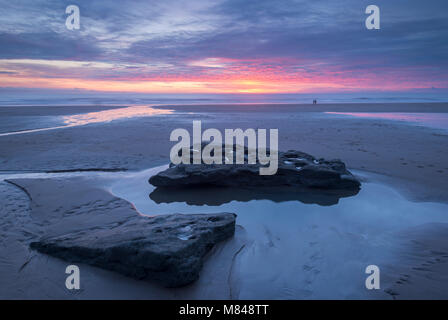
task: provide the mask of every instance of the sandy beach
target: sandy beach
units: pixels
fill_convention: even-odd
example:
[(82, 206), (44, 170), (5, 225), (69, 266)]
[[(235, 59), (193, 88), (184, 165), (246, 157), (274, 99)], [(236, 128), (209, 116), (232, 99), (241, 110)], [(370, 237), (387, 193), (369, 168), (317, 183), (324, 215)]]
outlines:
[[(163, 299), (397, 299), (420, 298), (447, 299), (448, 219), (444, 214), (448, 208), (448, 127), (433, 126), (429, 114), (448, 114), (448, 103), (423, 103), (417, 104), (266, 105), (237, 105), (151, 106), (147, 115), (118, 107), (0, 107), (0, 133), (16, 132), (17, 134), (0, 136), (0, 167), (2, 196), (0, 200), (1, 255), (0, 266), (0, 297), (4, 299)], [(169, 163), (170, 132), (177, 127), (192, 131), (192, 120), (201, 120), (204, 128), (268, 128), (279, 129), (279, 150), (295, 149), (326, 159), (340, 158), (362, 181), (363, 187), (359, 195), (340, 200), (337, 205), (326, 207), (294, 201), (275, 203), (265, 199), (210, 206), (188, 206), (184, 203), (156, 205), (149, 195), (153, 191), (147, 179)], [(64, 288), (66, 262), (29, 250), (29, 243), (51, 231), (61, 233), (94, 225), (105, 227), (116, 217), (135, 213), (134, 208), (140, 213), (150, 215), (177, 212), (219, 212), (232, 208), (238, 216), (235, 237), (215, 247), (207, 258), (199, 280), (185, 288), (167, 289), (151, 283), (138, 281), (99, 268), (81, 265), (84, 288), (75, 294)], [(369, 264), (381, 265), (381, 290), (369, 291), (364, 288), (364, 267)], [(401, 118), (375, 117), (375, 113), (399, 114)], [(289, 265), (273, 263), (286, 257), (290, 257)], [(368, 117), (346, 114), (352, 112), (374, 114)], [(259, 272), (249, 273), (256, 265), (264, 265)], [(33, 132), (27, 130), (59, 127), (63, 128)], [(151, 110), (170, 110), (166, 115)], [(78, 124), (79, 116), (90, 114)], [(423, 120), (415, 120), (414, 114), (420, 114)]]
[[(53, 300), (81, 300), (100, 300), (114, 300), (98, 306), (98, 310), (129, 310), (119, 300), (143, 300), (144, 314), (162, 314), (164, 318), (249, 318), (282, 319), (303, 313), (304, 300), (312, 300), (311, 310), (337, 310), (340, 302), (324, 307), (326, 300), (363, 300), (362, 304), (380, 300), (448, 300), (448, 35), (448, 1), (359, 1), (261, 0), (73, 1), (0, 1), (0, 281), (0, 300), (40, 300), (34, 301), (3, 301), (16, 310), (52, 309)], [(400, 315), (412, 308), (394, 303)], [(34, 305), (20, 308), (17, 303)]]
[[(448, 104), (439, 103), (435, 104), (382, 104), (320, 105), (311, 112), (312, 105), (281, 105), (197, 106), (165, 106), (156, 108), (177, 111), (169, 116), (140, 117), (111, 122), (102, 122), (59, 130), (0, 137), (0, 170), (16, 172), (85, 169), (90, 168), (140, 170), (168, 163), (170, 147), (169, 135), (172, 130), (179, 127), (191, 130), (193, 120), (201, 120), (205, 128), (212, 127), (221, 130), (225, 128), (279, 128), (279, 150), (295, 149), (302, 150), (318, 157), (342, 159), (350, 168), (373, 172), (392, 178), (406, 181), (399, 184), (413, 199), (423, 201), (447, 201), (448, 182), (444, 177), (448, 171), (446, 150), (448, 146), (447, 132), (420, 125), (413, 125), (403, 121), (385, 121), (381, 119), (363, 119), (325, 114), (324, 112), (397, 112), (405, 113), (422, 112), (429, 113), (433, 112), (444, 113), (448, 111)], [(20, 112), (25, 114), (29, 112), (33, 122), (33, 128), (51, 127), (56, 120), (48, 124), (46, 116), (73, 114), (73, 107), (61, 107), (65, 112), (55, 107), (47, 107), (37, 115), (35, 109), (20, 107)], [(6, 123), (17, 121), (17, 107), (6, 108), (2, 107), (0, 111), (2, 121)], [(14, 131), (30, 129), (19, 124)], [(79, 107), (77, 113), (84, 112)], [(96, 110), (89, 106), (88, 111)]]

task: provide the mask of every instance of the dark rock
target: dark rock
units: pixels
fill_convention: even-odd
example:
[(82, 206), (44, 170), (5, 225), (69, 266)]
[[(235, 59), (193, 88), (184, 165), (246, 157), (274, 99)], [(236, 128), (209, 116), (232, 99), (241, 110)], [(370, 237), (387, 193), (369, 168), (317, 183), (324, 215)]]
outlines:
[(50, 255), (75, 263), (85, 263), (115, 271), (134, 278), (141, 279), (154, 280), (167, 287), (177, 287), (186, 285), (196, 280), (202, 267), (204, 256), (215, 244), (232, 236), (235, 230), (235, 221), (236, 215), (231, 213), (222, 213), (218, 214), (177, 214), (152, 217), (136, 216), (110, 228), (81, 230), (55, 237), (46, 237), (37, 242), (30, 243), (31, 248)]
[[(360, 182), (347, 170), (344, 163), (339, 160), (333, 160), (317, 159), (310, 155), (299, 151), (290, 150), (286, 152), (278, 152), (278, 169), (275, 175), (260, 175), (259, 171), (261, 164), (205, 164), (181, 164), (177, 165), (171, 164), (168, 169), (153, 176), (148, 180), (151, 184), (157, 187), (174, 187), (178, 188), (190, 186), (208, 186), (241, 187), (269, 187), (280, 186), (308, 188), (333, 189), (360, 190)], [(245, 148), (245, 157), (247, 157), (247, 148)]]

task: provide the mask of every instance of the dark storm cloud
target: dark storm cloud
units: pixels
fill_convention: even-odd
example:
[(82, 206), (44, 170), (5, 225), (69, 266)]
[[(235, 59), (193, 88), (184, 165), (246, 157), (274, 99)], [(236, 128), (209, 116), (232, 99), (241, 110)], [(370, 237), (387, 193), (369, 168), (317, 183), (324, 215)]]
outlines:
[[(327, 63), (350, 64), (362, 61), (369, 67), (375, 60), (382, 64), (399, 65), (446, 65), (448, 50), (448, 19), (438, 16), (438, 10), (448, 7), (445, 3), (436, 1), (432, 5), (435, 14), (434, 18), (426, 14), (399, 14), (404, 10), (399, 6), (393, 8), (384, 2), (382, 13), (382, 30), (368, 31), (364, 25), (365, 18), (363, 1), (338, 1), (338, 5), (323, 5), (324, 1), (318, 1), (321, 6), (314, 6), (295, 1), (239, 1), (231, 0), (217, 7), (221, 13), (233, 17), (217, 32), (200, 34), (197, 38), (189, 39), (178, 36), (139, 41), (133, 44), (127, 53), (137, 59), (144, 59), (148, 57), (162, 58), (193, 59), (215, 56), (235, 59), (285, 57), (316, 60), (325, 59)], [(408, 1), (406, 8), (410, 6), (413, 1)], [(326, 9), (319, 12), (319, 8)]]

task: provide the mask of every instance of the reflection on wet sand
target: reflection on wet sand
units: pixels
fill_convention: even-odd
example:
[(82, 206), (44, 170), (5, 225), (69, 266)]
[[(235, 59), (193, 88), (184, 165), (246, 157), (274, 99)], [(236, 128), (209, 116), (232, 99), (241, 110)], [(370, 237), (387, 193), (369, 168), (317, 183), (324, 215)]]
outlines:
[(107, 122), (116, 120), (139, 117), (143, 117), (170, 114), (174, 111), (166, 109), (157, 109), (147, 106), (133, 106), (131, 107), (121, 108), (81, 114), (65, 116), (62, 117), (63, 121), (66, 125), (73, 126), (77, 126), (95, 123)]
[(326, 114), (335, 115), (350, 116), (358, 118), (374, 119), (378, 119), (400, 121), (412, 124), (420, 125), (440, 129), (444, 129), (448, 130), (448, 113), (410, 113), (380, 112), (325, 112)]
[(171, 114), (174, 111), (166, 109), (157, 109), (147, 106), (133, 106), (131, 107), (119, 108), (80, 114), (64, 116), (60, 117), (62, 121), (63, 125), (33, 129), (0, 133), (0, 137), (21, 134), (31, 133), (80, 126), (97, 123), (102, 123), (117, 120), (151, 116)]
[(359, 189), (349, 190), (304, 189), (280, 187), (274, 188), (236, 188), (214, 187), (198, 187), (189, 189), (157, 188), (148, 196), (157, 204), (164, 203), (183, 202), (189, 205), (200, 205), (217, 206), (234, 201), (244, 202), (248, 202), (252, 200), (270, 200), (277, 203), (288, 201), (299, 201), (306, 204), (317, 204), (323, 206), (329, 206), (337, 204), (340, 198), (350, 197), (358, 194)]

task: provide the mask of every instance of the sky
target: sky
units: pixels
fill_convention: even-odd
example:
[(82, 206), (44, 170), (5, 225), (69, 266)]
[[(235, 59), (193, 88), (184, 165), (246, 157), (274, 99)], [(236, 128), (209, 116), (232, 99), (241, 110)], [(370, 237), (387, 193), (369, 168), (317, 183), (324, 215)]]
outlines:
[[(122, 0), (118, 1), (80, 0), (13, 0), (0, 0), (0, 88), (69, 89), (110, 92), (181, 94), (186, 93), (236, 93), (251, 94), (347, 92), (367, 91), (378, 92), (448, 88), (448, 2), (444, 0), (255, 0)], [(376, 4), (380, 9), (380, 30), (368, 30), (365, 26), (366, 6)], [(65, 24), (68, 15), (65, 11), (68, 5), (77, 5), (80, 10), (80, 30), (68, 30)]]

